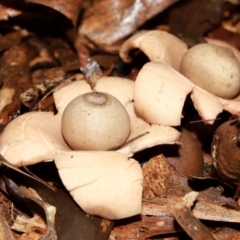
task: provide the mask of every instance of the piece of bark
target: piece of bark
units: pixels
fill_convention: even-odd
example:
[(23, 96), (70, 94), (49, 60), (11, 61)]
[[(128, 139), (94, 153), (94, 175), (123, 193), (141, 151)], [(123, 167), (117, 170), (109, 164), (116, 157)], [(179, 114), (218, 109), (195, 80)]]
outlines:
[(150, 216), (146, 216), (142, 215), (135, 219), (133, 218), (132, 222), (129, 223), (125, 225), (116, 226), (112, 232), (111, 232), (109, 240), (110, 239), (120, 240), (131, 239), (136, 239), (143, 240), (148, 239), (153, 236), (156, 235), (174, 233), (180, 230), (180, 227), (176, 227), (176, 225), (174, 222), (174, 218), (172, 217)]
[(187, 207), (183, 207), (179, 209), (175, 209), (174, 214), (175, 218), (177, 221), (181, 226), (188, 234), (193, 240), (216, 240), (216, 239), (204, 224), (203, 224), (192, 214), (191, 210)]
[(163, 234), (174, 233), (180, 230), (180, 227), (175, 224), (173, 215), (171, 214), (173, 206), (187, 193), (191, 191), (186, 182), (186, 178), (185, 178), (173, 168), (163, 155), (159, 155), (148, 161), (143, 167), (143, 174), (144, 178), (143, 185), (143, 207), (141, 215), (129, 220), (127, 224), (122, 221), (123, 225), (117, 225), (112, 232), (110, 236), (115, 236), (115, 240), (128, 239), (133, 239), (137, 238), (142, 240), (147, 239), (153, 236)]
[[(210, 187), (200, 192), (194, 192), (189, 186), (186, 178), (182, 176), (170, 164), (163, 155), (152, 157), (143, 167), (144, 182), (143, 185), (143, 207), (141, 215), (130, 219), (127, 221), (122, 220), (116, 225), (111, 234), (116, 240), (127, 239), (133, 239), (137, 238), (143, 240), (147, 239), (153, 236), (181, 231), (181, 228), (174, 221), (175, 217), (183, 216), (184, 214), (191, 215), (197, 225), (199, 225), (199, 219), (217, 221), (236, 223), (240, 223), (240, 216), (237, 203), (233, 199), (222, 196), (223, 190), (221, 187)], [(199, 232), (194, 235), (195, 237), (202, 234), (207, 234), (213, 239), (212, 235), (202, 224)], [(182, 223), (192, 235), (192, 228), (188, 229), (188, 223), (186, 218)], [(190, 207), (192, 205), (192, 211), (186, 213), (185, 207)], [(188, 201), (185, 201), (186, 196), (193, 196), (192, 200)], [(200, 182), (195, 182), (198, 187)], [(212, 227), (214, 230), (214, 221)], [(180, 210), (175, 212), (174, 209)]]
[(86, 36), (87, 39), (94, 43), (101, 48), (104, 48), (104, 46), (109, 46), (119, 41), (135, 31), (136, 29), (148, 20), (164, 10), (171, 5), (178, 1), (174, 0), (139, 1), (133, 0), (126, 0), (122, 1), (110, 0), (102, 0), (93, 5), (94, 6), (88, 9), (84, 14), (82, 23), (80, 25), (78, 32), (79, 36), (76, 42), (78, 42), (81, 35)]
[(29, 69), (27, 52), (27, 48), (22, 44), (20, 45), (14, 46), (4, 53), (0, 60), (0, 80), (1, 84), (0, 97), (0, 124), (6, 125), (13, 118), (18, 115), (21, 107), (21, 103), (19, 97), (21, 93), (31, 87), (30, 69)]
[(149, 162), (143, 165), (143, 174), (144, 178), (143, 187), (143, 199), (153, 199), (153, 198), (161, 196), (163, 194), (167, 194), (168, 190), (177, 185), (182, 188), (182, 193), (185, 191), (186, 194), (189, 190), (188, 186), (187, 186), (185, 177), (184, 177), (174, 169), (174, 167), (167, 161), (163, 155), (158, 155), (150, 160)]

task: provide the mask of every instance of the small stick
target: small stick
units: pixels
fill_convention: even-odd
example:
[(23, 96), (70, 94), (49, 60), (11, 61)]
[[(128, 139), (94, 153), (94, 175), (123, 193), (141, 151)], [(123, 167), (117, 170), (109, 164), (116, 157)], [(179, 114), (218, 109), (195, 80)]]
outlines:
[(191, 121), (188, 123), (196, 123), (201, 122), (208, 121), (221, 120), (221, 118), (217, 118), (215, 119), (211, 119), (201, 120)]
[(117, 150), (122, 148), (136, 140), (148, 134), (149, 134), (148, 130), (147, 132), (143, 132), (145, 133), (140, 134), (137, 136), (129, 140), (119, 147), (117, 147), (110, 150)]

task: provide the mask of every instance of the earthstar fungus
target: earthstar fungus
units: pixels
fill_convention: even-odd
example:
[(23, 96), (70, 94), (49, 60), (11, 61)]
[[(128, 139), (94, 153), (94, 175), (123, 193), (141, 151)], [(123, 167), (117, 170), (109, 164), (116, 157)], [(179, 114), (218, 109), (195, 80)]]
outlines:
[[(124, 107), (129, 116), (131, 125), (130, 133), (124, 144), (115, 151), (89, 151), (85, 150), (79, 151), (72, 150), (65, 142), (61, 133), (61, 120), (65, 109), (70, 102), (80, 95), (93, 92), (86, 80), (80, 80), (72, 83), (60, 89), (54, 93), (55, 104), (58, 112), (55, 116), (50, 112), (32, 112), (21, 115), (8, 124), (0, 138), (0, 153), (16, 166), (28, 165), (40, 162), (54, 160), (59, 172), (62, 182), (70, 192), (74, 199), (86, 213), (100, 216), (110, 219), (118, 219), (132, 216), (141, 213), (142, 197), (142, 173), (140, 165), (136, 160), (130, 158), (135, 152), (140, 151), (146, 148), (165, 143), (172, 144), (176, 143), (180, 135), (178, 131), (172, 127), (155, 124), (150, 124), (142, 119), (136, 114), (133, 100), (134, 82), (130, 80), (116, 77), (104, 77), (99, 79), (94, 90), (113, 95)], [(15, 130), (18, 134), (11, 134)]]
[[(194, 84), (194, 82), (184, 76), (179, 72), (183, 56), (188, 53), (186, 45), (173, 35), (162, 31), (143, 31), (131, 37), (125, 42), (120, 50), (120, 55), (124, 61), (129, 62), (131, 59), (127, 56), (129, 51), (133, 48), (139, 48), (149, 57), (150, 62), (144, 65), (136, 78), (134, 92), (134, 102), (136, 113), (149, 123), (166, 125), (179, 126), (181, 121), (182, 113), (182, 109), (187, 95), (189, 94), (193, 102), (194, 106), (203, 120), (207, 124), (212, 124), (216, 118), (218, 114), (225, 110), (235, 114), (240, 111), (240, 106), (238, 98), (239, 92), (239, 69), (235, 75), (236, 91), (227, 96), (233, 97), (236, 96), (235, 99), (229, 99), (219, 97)], [(220, 41), (215, 41), (207, 39), (208, 42), (227, 48), (227, 52), (233, 57), (235, 66), (239, 65), (239, 51), (233, 47)], [(178, 45), (181, 51), (176, 53), (175, 49), (178, 49)], [(150, 111), (153, 104), (155, 106), (154, 111)], [(188, 68), (191, 69), (190, 63)]]
[[(117, 77), (103, 77), (98, 80), (93, 91), (88, 83), (84, 79), (72, 83), (60, 89), (54, 93), (54, 99), (57, 111), (56, 115), (50, 112), (32, 112), (21, 115), (8, 124), (0, 137), (0, 152), (10, 162), (17, 166), (33, 164), (38, 162), (54, 160), (63, 183), (75, 200), (86, 213), (100, 216), (110, 219), (118, 219), (132, 216), (141, 213), (142, 193), (142, 184), (143, 178), (140, 164), (135, 160), (131, 158), (136, 152), (161, 144), (176, 144), (181, 133), (169, 126), (179, 126), (181, 122), (182, 110), (186, 98), (189, 94), (194, 106), (205, 123), (212, 124), (217, 115), (225, 109), (234, 115), (240, 111), (239, 94), (235, 93), (227, 99), (215, 95), (198, 86), (180, 72), (182, 58), (188, 51), (186, 44), (171, 34), (161, 31), (144, 31), (130, 38), (123, 45), (119, 55), (126, 61), (130, 61), (128, 53), (132, 48), (139, 47), (149, 57), (150, 62), (144, 65), (137, 77), (135, 82), (131, 80)], [(112, 146), (103, 149), (85, 150), (72, 150), (64, 140), (62, 135), (61, 122), (66, 108), (73, 99), (85, 94), (95, 94), (99, 92), (112, 95), (119, 101), (129, 117), (128, 122), (130, 130), (120, 145), (114, 145), (115, 151), (111, 150)], [(228, 47), (231, 51), (239, 62), (239, 51), (232, 47)], [(224, 43), (219, 42), (215, 45), (223, 45), (227, 47)], [(74, 148), (73, 144), (68, 144)], [(175, 50), (178, 45), (177, 52)]]

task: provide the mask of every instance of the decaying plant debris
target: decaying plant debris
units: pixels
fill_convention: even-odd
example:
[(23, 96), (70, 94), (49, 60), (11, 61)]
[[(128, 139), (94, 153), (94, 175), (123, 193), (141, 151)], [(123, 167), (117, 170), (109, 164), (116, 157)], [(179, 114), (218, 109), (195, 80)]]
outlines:
[[(240, 32), (239, 1), (176, 0), (142, 1), (129, 0), (61, 1), (30, 0), (21, 1), (0, 1), (0, 123), (1, 127), (0, 144), (0, 239), (61, 239), (98, 239), (102, 240), (115, 239), (216, 239), (227, 240), (240, 238), (240, 190), (239, 163), (239, 159), (232, 148), (239, 150), (239, 125), (240, 97), (239, 91), (230, 99), (218, 97), (190, 81), (181, 71), (181, 62), (189, 47), (202, 43), (212, 44), (228, 49), (236, 64), (240, 66)], [(129, 116), (130, 133), (122, 145), (108, 151), (72, 150), (62, 135), (61, 122), (64, 109), (76, 96), (93, 91), (109, 93), (118, 100)]]

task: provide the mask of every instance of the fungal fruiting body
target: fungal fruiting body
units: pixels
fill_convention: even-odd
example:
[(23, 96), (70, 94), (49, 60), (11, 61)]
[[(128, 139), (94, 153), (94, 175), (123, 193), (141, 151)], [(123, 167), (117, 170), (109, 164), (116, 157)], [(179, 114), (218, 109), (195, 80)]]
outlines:
[[(213, 124), (218, 114), (225, 110), (233, 114), (237, 114), (240, 110), (239, 98), (240, 88), (240, 55), (239, 50), (222, 41), (218, 40), (206, 39), (206, 41), (214, 44), (203, 44), (197, 45), (187, 50), (185, 43), (171, 34), (160, 31), (142, 31), (128, 39), (122, 46), (119, 54), (124, 61), (129, 62), (131, 59), (127, 56), (132, 48), (138, 48), (144, 52), (148, 57), (150, 62), (145, 64), (140, 70), (135, 80), (134, 95), (134, 103), (136, 114), (149, 123), (176, 126), (181, 125), (182, 111), (188, 93), (191, 98), (194, 106), (203, 120), (207, 124)], [(181, 54), (175, 59), (176, 52), (175, 48), (181, 47)], [(200, 49), (198, 57), (191, 56), (195, 49)], [(162, 35), (166, 37), (164, 41)], [(167, 43), (171, 41), (171, 45)], [(201, 50), (202, 47), (207, 48)], [(173, 44), (176, 47), (172, 48)], [(200, 78), (205, 76), (205, 79)], [(206, 50), (210, 48), (210, 51)]]
[(236, 96), (240, 91), (240, 65), (232, 50), (226, 47), (218, 46), (212, 44), (206, 43), (201, 43), (203, 44), (198, 44), (189, 49), (182, 58), (180, 68), (180, 72), (192, 81), (196, 85), (221, 98), (230, 99)]
[(83, 94), (72, 100), (65, 109), (62, 116), (62, 121), (61, 125), (62, 129), (62, 133), (66, 141), (72, 149), (79, 150), (109, 150), (121, 146), (129, 136), (131, 128), (130, 120), (127, 112), (123, 105), (114, 97), (109, 94), (100, 92), (92, 92)]

